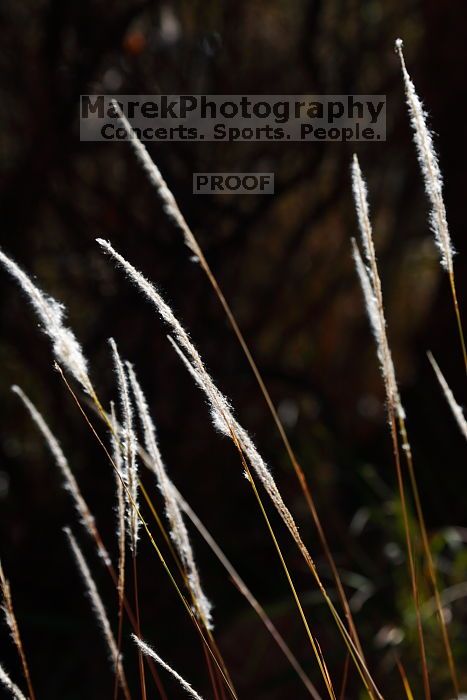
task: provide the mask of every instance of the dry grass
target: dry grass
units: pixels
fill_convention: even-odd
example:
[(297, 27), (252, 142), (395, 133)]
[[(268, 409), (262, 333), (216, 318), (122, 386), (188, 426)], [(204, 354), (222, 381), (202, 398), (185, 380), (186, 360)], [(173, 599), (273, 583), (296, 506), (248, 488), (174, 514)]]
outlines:
[[(121, 358), (114, 340), (110, 341), (119, 399), (119, 416), (113, 402), (106, 410), (90, 377), (90, 365), (73, 331), (64, 324), (65, 308), (37, 287), (15, 262), (0, 250), (0, 261), (26, 294), (51, 342), (55, 362), (73, 401), (103, 451), (115, 477), (117, 510), (116, 531), (118, 562), (116, 570), (61, 445), (39, 411), (21, 389), (13, 387), (41, 433), (69, 491), (81, 523), (114, 584), (117, 604), (116, 634), (81, 548), (68, 527), (65, 532), (105, 641), (115, 676), (114, 700), (121, 694), (128, 700), (137, 695), (126, 680), (121, 653), (125, 616), (133, 630), (138, 654), (139, 681), (138, 698), (147, 699), (146, 666), (150, 670), (161, 699), (168, 698), (155, 664), (169, 673), (190, 697), (202, 699), (189, 683), (142, 640), (138, 579), (138, 536), (147, 537), (174, 592), (199, 636), (214, 699), (238, 698), (234, 683), (235, 673), (229, 669), (216, 640), (212, 605), (204, 591), (185, 519), (194, 525), (245, 599), (259, 617), (302, 682), (304, 691), (316, 700), (322, 697), (261, 605), (211, 535), (175, 487), (160, 453), (153, 417), (133, 366)], [(188, 334), (154, 284), (102, 238), (97, 242), (152, 304), (173, 335), (169, 340), (206, 400), (215, 429), (232, 442), (272, 542), (311, 647), (311, 657), (328, 697), (335, 700), (338, 681), (331, 676), (326, 659), (329, 650), (321, 645), (307, 616), (289, 564), (267, 509), (271, 504), (303, 559), (329, 613), (329, 620), (341, 639), (345, 673), (339, 697), (344, 697), (348, 669), (352, 663), (368, 696), (373, 700), (384, 698), (365, 659), (363, 643), (311, 491), (242, 332), (199, 245), (159, 171), (123, 114), (119, 113), (135, 152), (162, 201), (167, 215), (177, 224), (189, 249), (211, 283), (256, 378), (281, 437), (298, 481), (332, 574), (339, 600), (335, 603), (298, 528), (291, 508), (286, 504), (279, 485), (249, 435), (236, 416), (231, 403), (219, 389)], [(353, 242), (354, 258), (373, 334), (386, 393), (388, 421), (392, 443), (418, 637), (421, 670), (425, 699), (431, 698), (430, 671), (425, 645), (421, 576), (425, 573), (433, 594), (448, 667), (456, 696), (460, 695), (457, 671), (442, 607), (442, 597), (419, 494), (403, 405), (390, 346), (365, 182), (356, 156), (352, 165), (352, 185), (363, 251)], [(467, 368), (465, 343), (455, 285), (452, 246), (442, 193), (442, 178), (426, 116), (404, 63), (401, 41), (395, 45), (400, 58), (414, 140), (430, 207), (430, 221), (441, 262), (449, 277), (463, 357)], [(6, 621), (19, 657), (30, 700), (36, 700), (14, 610), (9, 585), (0, 566), (0, 581)], [(434, 358), (429, 358), (453, 415), (466, 438), (467, 422)], [(145, 465), (152, 473), (164, 503), (164, 515), (160, 515), (141, 477), (138, 465)], [(13, 697), (24, 700), (24, 694), (0, 666), (0, 682)], [(396, 659), (406, 698), (414, 698), (406, 667)], [(88, 413), (90, 404), (108, 433), (104, 439)], [(416, 542), (420, 539), (424, 570), (418, 564)], [(72, 379), (82, 392), (86, 405), (71, 384)], [(410, 513), (412, 500), (417, 518), (412, 524)], [(132, 564), (132, 577), (127, 576), (127, 560)], [(169, 555), (164, 554), (158, 539), (162, 539)], [(146, 505), (152, 521), (142, 515)], [(262, 488), (270, 500), (263, 501)]]

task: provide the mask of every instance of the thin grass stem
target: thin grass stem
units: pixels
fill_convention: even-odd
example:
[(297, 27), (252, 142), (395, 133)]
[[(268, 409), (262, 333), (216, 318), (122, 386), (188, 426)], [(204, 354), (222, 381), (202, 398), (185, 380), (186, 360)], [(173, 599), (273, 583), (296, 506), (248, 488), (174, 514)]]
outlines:
[(212, 536), (179, 492), (177, 492), (178, 497), (181, 507), (227, 572), (238, 590), (246, 599), (250, 605), (257, 614), (283, 653), (302, 681), (310, 695), (316, 700), (320, 700), (320, 696), (281, 635), (259, 602), (252, 593)]

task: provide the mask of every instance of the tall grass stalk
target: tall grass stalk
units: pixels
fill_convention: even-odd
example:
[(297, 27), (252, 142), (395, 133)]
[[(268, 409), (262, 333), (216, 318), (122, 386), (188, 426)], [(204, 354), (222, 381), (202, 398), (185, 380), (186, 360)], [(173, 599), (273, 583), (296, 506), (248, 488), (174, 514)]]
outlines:
[(291, 445), (282, 422), (244, 336), (212, 270), (195, 236), (188, 225), (174, 197), (157, 166), (152, 160), (143, 144), (115, 101), (113, 105), (126, 131), (131, 145), (149, 180), (156, 190), (163, 204), (164, 210), (168, 216), (182, 232), (185, 243), (193, 255), (193, 259), (199, 263), (219, 300), (225, 314), (248, 362), (274, 421), (291, 463), (315, 525), (326, 558), (332, 573), (351, 635), (360, 655), (364, 660), (364, 653), (345, 590), (320, 519), (316, 505), (302, 468)]
[(460, 311), (457, 297), (453, 261), (454, 251), (447, 222), (446, 211), (443, 196), (443, 181), (438, 161), (438, 157), (433, 142), (433, 136), (427, 124), (427, 115), (413, 83), (407, 70), (402, 49), (403, 43), (401, 39), (397, 39), (395, 45), (400, 60), (413, 136), (427, 196), (431, 207), (429, 217), (429, 222), (435, 238), (435, 242), (439, 250), (441, 264), (448, 274), (454, 308), (466, 373), (467, 373), (467, 352)]
[(134, 426), (133, 408), (130, 396), (129, 380), (122, 360), (120, 356), (114, 339), (109, 339), (120, 398), (122, 421), (122, 444), (121, 444), (123, 468), (122, 474), (127, 487), (126, 493), (131, 495), (131, 501), (128, 494), (126, 498), (126, 519), (131, 553), (136, 555), (140, 524), (132, 503), (138, 504), (138, 479), (137, 456), (137, 441)]
[(354, 259), (363, 294), (368, 315), (375, 340), (380, 367), (386, 391), (388, 421), (390, 429), (397, 480), (402, 513), (410, 577), (416, 617), (417, 630), (419, 642), (425, 698), (429, 700), (431, 695), (420, 607), (419, 593), (410, 525), (400, 455), (397, 423), (398, 419), (404, 420), (404, 413), (398, 389), (393, 361), (388, 342), (381, 284), (378, 271), (368, 204), (366, 184), (363, 179), (357, 157), (354, 155), (352, 166), (352, 186), (359, 227), (365, 255), (366, 266), (362, 260), (356, 241), (352, 240)]
[[(118, 555), (117, 578), (118, 612), (117, 653), (120, 654), (123, 632), (123, 607), (125, 591), (126, 538), (125, 517), (125, 497), (122, 485), (120, 480), (114, 471), (117, 500), (116, 512), (117, 520)], [(110, 438), (112, 449), (112, 453), (118, 472), (123, 473), (123, 462), (121, 452), (121, 444), (117, 437), (118, 431), (114, 402), (111, 402), (110, 418), (112, 427), (110, 434)], [(118, 694), (118, 676), (116, 673), (114, 687), (114, 700), (117, 700)]]
[(35, 695), (32, 684), (31, 677), (20, 633), (19, 627), (14, 610), (10, 586), (8, 581), (5, 576), (2, 564), (0, 561), (0, 589), (3, 600), (3, 610), (6, 622), (11, 634), (12, 639), (19, 656), (23, 673), (28, 689), (30, 700), (35, 700)]
[[(137, 565), (137, 544), (139, 537), (140, 522), (137, 514), (138, 498), (137, 440), (133, 425), (133, 411), (127, 374), (114, 340), (110, 338), (109, 343), (111, 347), (120, 397), (123, 431), (122, 453), (123, 459), (123, 474), (126, 485), (125, 489), (128, 532), (128, 539), (130, 546), (132, 561), (134, 600), (137, 635), (141, 636)], [(142, 651), (138, 650), (139, 671), (142, 699), (146, 700), (147, 695), (144, 665)]]
[(184, 567), (190, 590), (196, 603), (196, 607), (204, 624), (208, 630), (213, 628), (211, 611), (212, 606), (203, 591), (190, 540), (177, 499), (174, 487), (168, 476), (158, 445), (154, 423), (150, 415), (148, 405), (141, 386), (138, 381), (133, 367), (127, 363), (127, 370), (143, 432), (145, 448), (153, 465), (159, 489), (164, 499), (166, 515), (170, 526), (171, 537)]
[(322, 583), (312, 559), (300, 536), (294, 520), (284, 501), (270, 472), (246, 432), (233, 417), (230, 404), (217, 388), (206, 370), (199, 354), (189, 339), (188, 335), (153, 285), (139, 272), (104, 240), (98, 239), (99, 244), (117, 263), (134, 283), (155, 306), (160, 316), (172, 329), (177, 340), (189, 357), (188, 364), (192, 367), (195, 379), (208, 398), (217, 427), (230, 437), (238, 451), (244, 468), (266, 522), (288, 580), (301, 617), (330, 695), (334, 692), (328, 681), (328, 673), (322, 662), (318, 648), (310, 630), (300, 602), (278, 544), (247, 463), (248, 461), (265, 488), (278, 512), (291, 534), (316, 580), (336, 623), (369, 690), (371, 696), (373, 692), (378, 692), (360, 655), (345, 626), (339, 616)]
[(446, 623), (443, 612), (434, 562), (431, 550), (414, 467), (412, 451), (407, 432), (405, 414), (401, 401), (387, 336), (382, 291), (378, 270), (368, 206), (367, 189), (361, 173), (357, 157), (355, 155), (352, 166), (352, 183), (360, 231), (363, 242), (367, 266), (364, 265), (355, 242), (353, 242), (355, 262), (366, 302), (367, 310), (375, 338), (384, 382), (386, 387), (388, 416), (389, 420), (402, 507), (414, 601), (416, 605), (417, 626), (421, 651), (425, 694), (430, 694), (428, 674), (423, 638), (419, 597), (411, 538), (402, 477), (397, 432), (399, 433), (409, 475), (428, 573), (436, 601), (439, 623), (452, 681), (456, 694), (458, 694), (458, 680)]

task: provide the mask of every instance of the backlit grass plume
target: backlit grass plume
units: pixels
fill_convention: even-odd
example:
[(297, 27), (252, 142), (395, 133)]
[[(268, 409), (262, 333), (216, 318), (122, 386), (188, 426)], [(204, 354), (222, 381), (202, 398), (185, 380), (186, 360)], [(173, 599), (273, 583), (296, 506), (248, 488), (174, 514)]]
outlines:
[(31, 401), (19, 386), (14, 385), (11, 390), (20, 398), (43, 437), (62, 475), (64, 487), (70, 494), (72, 498), (81, 522), (84, 528), (90, 536), (97, 543), (99, 554), (108, 566), (110, 563), (110, 557), (100, 538), (95, 525), (95, 521), (77, 483), (75, 476), (72, 472), (67, 459), (58, 441), (50, 429), (43, 417)]
[(10, 692), (11, 696), (17, 700), (31, 700), (26, 697), (15, 683), (11, 679), (8, 674), (5, 670), (1, 664), (0, 666), (0, 683)]
[(205, 370), (201, 370), (193, 362), (193, 356), (190, 360), (173, 338), (168, 337), (174, 348), (198, 386), (205, 394), (210, 407), (212, 420), (215, 428), (223, 435), (232, 439), (234, 437), (238, 439), (240, 447), (262, 483), (275, 506), (295, 540), (302, 540), (292, 515), (284, 502), (269, 468), (265, 463), (247, 432), (234, 417), (229, 401), (216, 387)]
[(66, 311), (64, 306), (38, 288), (21, 268), (0, 249), (0, 262), (18, 283), (29, 299), (40, 320), (42, 329), (51, 340), (54, 354), (56, 361), (66, 369), (84, 389), (89, 394), (94, 395), (88, 372), (88, 363), (74, 334), (64, 323)]
[(366, 264), (362, 260), (357, 244), (353, 238), (352, 242), (354, 259), (364, 298), (368, 316), (375, 340), (378, 358), (386, 392), (387, 412), (392, 441), (397, 480), (402, 513), (413, 600), (415, 609), (425, 695), (426, 700), (430, 699), (430, 688), (421, 614), (415, 561), (401, 465), (398, 437), (398, 423), (403, 424), (405, 416), (400, 397), (387, 335), (386, 325), (381, 284), (376, 259), (371, 223), (369, 217), (369, 209), (367, 189), (355, 154), (351, 168), (353, 193)]
[(165, 502), (165, 512), (170, 525), (170, 533), (186, 573), (188, 583), (195, 605), (195, 611), (209, 630), (213, 628), (211, 611), (212, 606), (203, 591), (191, 544), (174, 487), (168, 476), (158, 445), (155, 426), (151, 417), (145, 396), (131, 364), (127, 363), (127, 371), (143, 433), (145, 448), (147, 452), (157, 480), (158, 485)]
[(369, 216), (369, 208), (366, 184), (362, 176), (357, 156), (354, 155), (351, 168), (353, 194), (358, 221), (365, 258), (365, 265), (362, 259), (355, 241), (352, 241), (354, 259), (362, 290), (371, 327), (375, 338), (379, 362), (386, 389), (389, 408), (393, 407), (397, 415), (403, 417), (404, 413), (397, 384), (394, 366), (386, 332), (386, 323), (380, 278), (378, 271), (371, 224)]
[[(139, 491), (139, 481), (137, 459), (138, 444), (134, 428), (134, 421), (133, 410), (127, 373), (118, 351), (116, 344), (113, 339), (108, 339), (111, 347), (119, 391), (122, 417), (122, 431), (118, 437), (121, 441), (123, 468), (123, 478), (125, 489), (126, 516), (128, 532), (128, 539), (132, 557), (134, 600), (135, 610), (136, 632), (140, 636), (140, 617), (137, 568), (136, 559), (140, 525), (141, 523), (138, 503)], [(142, 651), (138, 651), (142, 700), (146, 700), (146, 685)]]
[(138, 500), (137, 442), (133, 424), (134, 420), (132, 403), (130, 395), (128, 377), (114, 340), (110, 338), (109, 343), (111, 347), (119, 391), (122, 417), (122, 433), (123, 476), (128, 489), (125, 493), (126, 505), (126, 514), (128, 533), (131, 550), (136, 553), (140, 522), (137, 514)]
[(427, 114), (412, 82), (406, 67), (402, 49), (403, 43), (401, 39), (397, 39), (395, 46), (400, 59), (410, 119), (419, 162), (423, 176), (425, 186), (425, 190), (431, 205), (430, 218), (430, 223), (441, 258), (441, 264), (452, 275), (454, 250), (449, 233), (443, 196), (443, 181), (438, 161), (438, 157), (434, 147), (432, 134), (427, 124)]
[(378, 269), (369, 212), (367, 187), (362, 176), (357, 157), (354, 155), (352, 166), (352, 185), (358, 222), (365, 255), (365, 264), (362, 259), (356, 242), (352, 240), (354, 259), (364, 297), (369, 320), (375, 337), (377, 353), (385, 386), (387, 403), (387, 413), (391, 435), (396, 472), (403, 519), (406, 544), (420, 649), (425, 699), (430, 699), (431, 693), (420, 608), (419, 589), (413, 547), (413, 539), (408, 514), (398, 438), (399, 433), (411, 484), (427, 567), (435, 598), (439, 622), (454, 689), (458, 693), (458, 681), (436, 576), (436, 572), (430, 546), (414, 468), (412, 452), (406, 428), (405, 415), (398, 388), (387, 335), (382, 290)]
[(121, 618), (121, 609), (123, 601), (125, 576), (125, 550), (126, 536), (125, 519), (126, 515), (125, 496), (122, 482), (120, 475), (124, 474), (121, 446), (118, 439), (118, 426), (115, 414), (115, 407), (112, 401), (111, 406), (110, 420), (112, 429), (110, 435), (112, 450), (112, 456), (116, 469), (114, 472), (117, 500), (116, 512), (117, 518), (118, 560), (118, 582), (117, 587), (119, 598), (120, 611), (119, 616)]
[(133, 633), (132, 638), (143, 653), (156, 661), (160, 666), (166, 670), (178, 681), (180, 685), (190, 696), (196, 700), (204, 700), (192, 687), (187, 681), (170, 666), (148, 645), (136, 636)]
[(427, 125), (427, 115), (407, 70), (402, 49), (403, 43), (401, 39), (396, 39), (395, 47), (400, 59), (414, 141), (427, 195), (430, 203), (430, 209), (429, 220), (440, 255), (441, 264), (448, 274), (465, 368), (467, 373), (467, 351), (456, 289), (453, 262), (455, 251), (452, 243), (448, 226), (443, 195), (443, 181), (431, 132)]

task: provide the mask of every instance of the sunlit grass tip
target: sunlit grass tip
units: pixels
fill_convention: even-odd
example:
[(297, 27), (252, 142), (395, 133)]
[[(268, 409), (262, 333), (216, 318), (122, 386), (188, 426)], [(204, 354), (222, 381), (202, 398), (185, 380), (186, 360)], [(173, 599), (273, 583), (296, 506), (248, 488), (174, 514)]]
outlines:
[(133, 633), (132, 638), (142, 652), (156, 661), (160, 666), (166, 670), (178, 681), (181, 686), (187, 693), (189, 695), (196, 700), (204, 700), (182, 676), (178, 673), (168, 664), (148, 645), (136, 636)]

